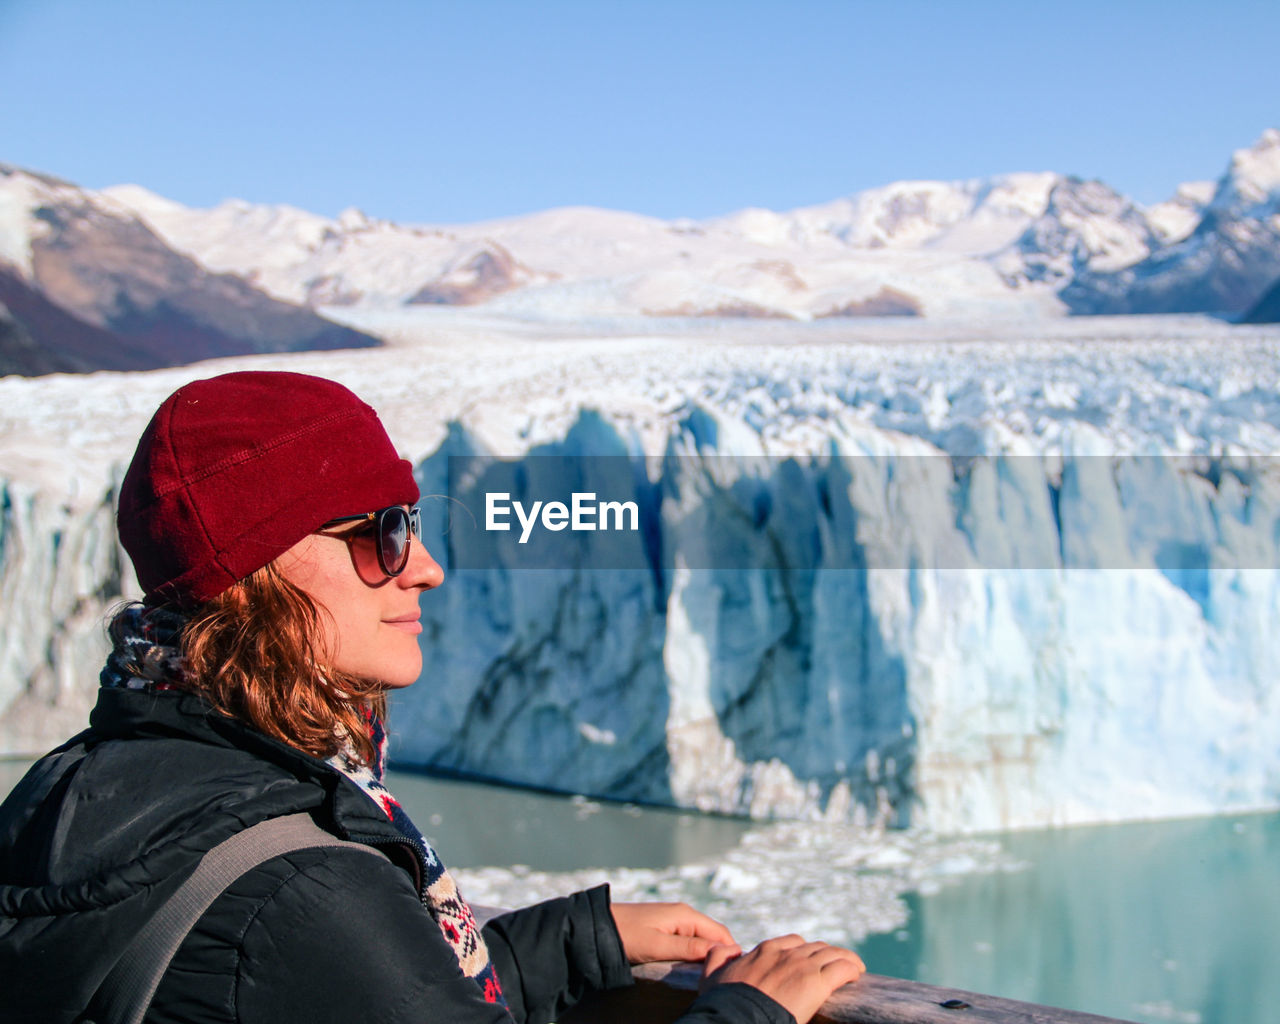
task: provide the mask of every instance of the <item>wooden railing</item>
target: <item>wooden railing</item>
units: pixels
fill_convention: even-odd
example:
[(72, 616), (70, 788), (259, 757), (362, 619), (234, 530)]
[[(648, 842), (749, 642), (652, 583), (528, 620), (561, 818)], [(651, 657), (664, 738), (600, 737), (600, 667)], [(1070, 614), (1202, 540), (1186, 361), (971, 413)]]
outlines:
[[(1129, 1024), (1112, 1018), (1055, 1008), (869, 974), (837, 991), (814, 1019), (819, 1024)], [(647, 964), (633, 969), (636, 986), (596, 995), (561, 1017), (561, 1024), (666, 1024), (676, 1019), (695, 998), (701, 973), (696, 964)]]
[[(813, 1019), (816, 1024), (1134, 1024), (1128, 1021), (871, 974), (867, 974), (856, 982), (837, 990)], [(634, 986), (594, 995), (560, 1017), (560, 1024), (669, 1024), (677, 1019), (696, 998), (701, 978), (701, 965), (688, 963), (654, 963), (633, 967)], [(472, 909), (481, 923), (505, 911), (499, 908), (472, 904)]]

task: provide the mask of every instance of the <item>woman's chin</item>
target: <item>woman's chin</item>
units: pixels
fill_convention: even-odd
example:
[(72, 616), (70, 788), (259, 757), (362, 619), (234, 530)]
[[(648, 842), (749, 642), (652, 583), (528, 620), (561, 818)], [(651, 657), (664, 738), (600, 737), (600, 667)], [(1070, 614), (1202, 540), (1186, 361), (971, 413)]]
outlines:
[(396, 671), (386, 671), (380, 677), (385, 689), (390, 690), (407, 688), (417, 682), (421, 675), (422, 669), (422, 663), (420, 659), (414, 664), (407, 664)]

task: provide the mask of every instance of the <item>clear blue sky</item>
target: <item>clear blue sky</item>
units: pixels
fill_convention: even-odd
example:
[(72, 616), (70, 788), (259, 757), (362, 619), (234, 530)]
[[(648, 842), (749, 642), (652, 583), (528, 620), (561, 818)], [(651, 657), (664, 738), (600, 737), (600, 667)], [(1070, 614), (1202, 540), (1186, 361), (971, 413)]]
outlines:
[(211, 205), (226, 197), (292, 204), (331, 216), (347, 206), (405, 222), (458, 222), (580, 203), (670, 217), (706, 217), (753, 205), (786, 210), (900, 179), (972, 177), (1019, 170), (1049, 170), (1098, 178), (1144, 203), (1166, 198), (1180, 181), (1218, 177), (1232, 152), (1280, 121), (1280, 3), (1235, 1), (932, 2), (692, 0), (472, 0), (457, 3), (204, 0), (0, 0), (0, 160), (52, 173), (90, 187), (133, 181), (189, 205)]

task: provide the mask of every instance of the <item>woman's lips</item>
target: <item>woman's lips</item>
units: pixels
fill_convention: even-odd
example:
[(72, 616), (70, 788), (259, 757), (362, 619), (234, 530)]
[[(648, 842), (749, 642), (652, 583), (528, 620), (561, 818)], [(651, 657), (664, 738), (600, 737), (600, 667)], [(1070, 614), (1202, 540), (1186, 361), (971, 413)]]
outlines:
[(382, 620), (384, 624), (401, 631), (413, 635), (422, 633), (422, 626), (420, 620), (420, 612), (413, 613)]

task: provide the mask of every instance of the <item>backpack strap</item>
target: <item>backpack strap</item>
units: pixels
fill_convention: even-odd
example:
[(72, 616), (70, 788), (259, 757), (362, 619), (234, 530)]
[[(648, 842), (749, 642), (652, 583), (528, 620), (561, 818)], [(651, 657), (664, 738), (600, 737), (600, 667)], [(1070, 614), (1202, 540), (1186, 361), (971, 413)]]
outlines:
[(107, 1024), (140, 1024), (163, 975), (186, 935), (218, 896), (247, 871), (272, 858), (298, 850), (319, 847), (344, 847), (384, 857), (378, 850), (358, 843), (343, 841), (317, 826), (305, 812), (264, 821), (236, 834), (209, 850), (200, 860), (194, 872), (162, 906), (131, 941), (96, 993), (89, 1019)]

